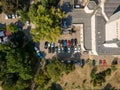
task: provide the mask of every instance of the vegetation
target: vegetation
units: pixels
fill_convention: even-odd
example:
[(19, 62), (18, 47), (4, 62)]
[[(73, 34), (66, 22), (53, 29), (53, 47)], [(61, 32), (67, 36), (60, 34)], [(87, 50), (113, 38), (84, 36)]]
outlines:
[(18, 31), (18, 30), (17, 26), (12, 23), (6, 26), (6, 30), (9, 30), (13, 33)]
[(95, 86), (99, 84), (99, 85), (103, 85), (101, 84), (104, 83), (106, 81), (105, 78), (107, 75), (111, 75), (111, 69), (109, 67), (107, 70), (97, 73), (96, 74), (97, 68), (93, 68), (91, 72), (91, 76), (94, 87)]
[(0, 44), (0, 63), (1, 61), (0, 66), (0, 81), (2, 81), (2, 85), (4, 89), (5, 90), (23, 90), (27, 89), (28, 90), (30, 89), (29, 84), (34, 75), (34, 70), (33, 65), (35, 64), (35, 60), (33, 46), (30, 41), (29, 43), (28, 41), (28, 44), (24, 45), (25, 39), (24, 41), (24, 37), (25, 37), (23, 32), (19, 31), (18, 32), (14, 32), (14, 38), (13, 36), (9, 42), (5, 45)]
[(111, 66), (112, 71), (118, 70), (116, 69), (118, 68), (114, 65)]
[(34, 81), (35, 79), (36, 84), (38, 85), (37, 89), (40, 90), (39, 88), (45, 88), (41, 90), (44, 90), (46, 88), (48, 90), (52, 90), (54, 89), (50, 89), (53, 88), (54, 85), (56, 85), (60, 86), (57, 84), (56, 83), (59, 79), (61, 75), (65, 72), (69, 72), (67, 71), (71, 72), (69, 71), (74, 69), (69, 68), (68, 70), (68, 66), (67, 68), (66, 64), (62, 64), (62, 63), (55, 59), (51, 59), (53, 60), (50, 60), (49, 64), (46, 64), (44, 67), (44, 69), (40, 69), (39, 74), (36, 75)]
[[(32, 30), (31, 29), (31, 33), (33, 36), (33, 40), (36, 41), (45, 40), (52, 41), (56, 41), (56, 40), (60, 35), (60, 28), (59, 23), (60, 25), (60, 20), (64, 17), (64, 13), (61, 12), (60, 9), (57, 8), (57, 9), (53, 6), (52, 6), (48, 8), (44, 6), (46, 5), (40, 4), (34, 4), (30, 7), (29, 12), (29, 14), (28, 15), (32, 23), (35, 24), (36, 28)], [(46, 0), (41, 0), (44, 1)]]
[(1, 0), (2, 10), (4, 13), (8, 14), (12, 14), (21, 9), (24, 7), (28, 7), (30, 2), (28, 1), (30, 0)]

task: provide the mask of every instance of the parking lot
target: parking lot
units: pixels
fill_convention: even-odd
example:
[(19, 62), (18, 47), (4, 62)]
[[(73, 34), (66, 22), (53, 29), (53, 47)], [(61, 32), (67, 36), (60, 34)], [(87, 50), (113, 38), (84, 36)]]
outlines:
[(74, 31), (76, 32), (72, 33), (62, 34), (60, 38), (55, 42), (55, 47), (56, 49), (54, 53), (49, 53), (48, 47), (46, 50), (44, 47), (45, 42), (40, 42), (40, 46), (39, 47), (42, 52), (44, 52), (45, 58), (48, 59), (52, 58), (53, 56), (59, 58), (57, 59), (69, 60), (73, 59), (71, 60), (75, 59), (73, 60), (78, 59), (80, 59), (80, 54), (81, 56), (80, 51), (81, 53), (80, 46), (80, 27), (76, 27), (78, 26), (74, 27)]

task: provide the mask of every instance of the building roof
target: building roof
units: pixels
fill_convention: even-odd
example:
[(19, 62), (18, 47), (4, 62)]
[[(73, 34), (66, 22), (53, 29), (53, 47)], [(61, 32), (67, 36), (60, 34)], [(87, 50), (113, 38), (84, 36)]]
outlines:
[(106, 0), (104, 5), (104, 9), (106, 14), (108, 17), (109, 19), (111, 15), (112, 16), (115, 12), (119, 6), (120, 4), (120, 0)]
[(87, 6), (90, 10), (93, 10), (97, 7), (95, 2), (93, 1), (89, 1), (89, 2)]
[(71, 17), (72, 15), (72, 24), (84, 24), (83, 29), (84, 27), (83, 33), (84, 31), (84, 37), (85, 35), (84, 40), (85, 48), (87, 49), (91, 49), (91, 18), (92, 14), (86, 14), (84, 10), (73, 10), (72, 12), (68, 13)]
[[(107, 23), (102, 15), (98, 15), (96, 12), (95, 22), (96, 26), (95, 24), (96, 28), (95, 26), (96, 30), (95, 34), (96, 32), (96, 38), (95, 36), (96, 40), (96, 50), (99, 56), (100, 55), (105, 55), (103, 54), (108, 55), (119, 55), (120, 53), (120, 47), (117, 47), (117, 43), (118, 45), (117, 41), (112, 41), (106, 42), (106, 36), (105, 38), (106, 34), (105, 29), (105, 24)], [(115, 47), (111, 46), (114, 44), (110, 44), (112, 43), (116, 43), (116, 47), (115, 44), (114, 45)], [(106, 47), (106, 45), (108, 45), (109, 43), (109, 47)]]

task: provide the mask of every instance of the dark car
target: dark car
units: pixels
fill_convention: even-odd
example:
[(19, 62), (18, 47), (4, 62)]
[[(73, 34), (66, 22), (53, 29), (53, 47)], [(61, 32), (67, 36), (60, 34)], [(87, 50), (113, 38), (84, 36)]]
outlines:
[(75, 52), (74, 51), (74, 46), (71, 46), (71, 53)]
[(62, 38), (61, 43), (62, 47), (64, 44), (64, 40)]
[(62, 45), (62, 40), (58, 40), (58, 46)]
[(47, 40), (44, 44), (44, 48), (47, 49), (48, 48), (48, 44)]
[(81, 66), (81, 60), (78, 60), (77, 63), (78, 66)]
[(58, 52), (58, 47), (55, 47), (55, 52)]
[(71, 44), (73, 47), (73, 41), (75, 40), (71, 39)]
[(48, 47), (48, 53), (51, 53), (51, 47)]
[(102, 65), (102, 60), (99, 60), (99, 65)]
[(64, 52), (67, 53), (68, 49), (67, 50), (67, 46), (64, 47)]
[(77, 45), (78, 42), (76, 38), (74, 40), (74, 45)]
[(54, 53), (55, 51), (55, 47), (51, 47), (51, 52)]
[(92, 62), (92, 66), (95, 66), (96, 64), (96, 62), (93, 58)]
[(83, 60), (82, 58), (81, 64), (82, 68), (84, 66), (85, 62), (84, 58)]

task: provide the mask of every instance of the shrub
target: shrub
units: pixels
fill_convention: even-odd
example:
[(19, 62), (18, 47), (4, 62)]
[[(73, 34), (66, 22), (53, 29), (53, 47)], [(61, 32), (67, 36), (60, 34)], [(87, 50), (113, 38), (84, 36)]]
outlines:
[(111, 67), (112, 72), (113, 71), (117, 70), (117, 67), (113, 65)]

